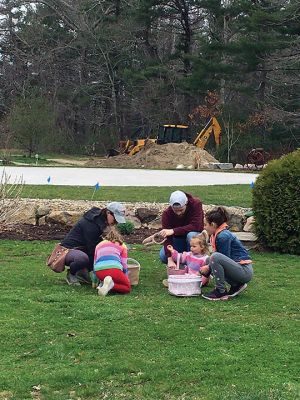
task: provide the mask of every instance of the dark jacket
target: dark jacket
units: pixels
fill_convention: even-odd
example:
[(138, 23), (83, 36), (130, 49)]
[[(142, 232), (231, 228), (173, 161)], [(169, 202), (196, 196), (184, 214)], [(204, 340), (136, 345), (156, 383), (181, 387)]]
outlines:
[(101, 215), (101, 209), (94, 207), (86, 212), (83, 216), (73, 227), (70, 231), (61, 242), (63, 246), (70, 249), (79, 247), (83, 251), (87, 254), (90, 260), (90, 267), (94, 266), (93, 265), (94, 254), (96, 245), (102, 240), (102, 236), (103, 232), (107, 225), (106, 217)]
[[(190, 232), (200, 232), (203, 230), (204, 222), (204, 217), (202, 204), (200, 200), (196, 198), (192, 197), (192, 195), (185, 193), (188, 199), (187, 207), (184, 215), (180, 217), (175, 214), (171, 206), (170, 206), (163, 212), (162, 217), (162, 229), (174, 229), (174, 236), (186, 236)], [(173, 237), (168, 237), (164, 244), (165, 252), (168, 258), (171, 254), (167, 249), (167, 245), (171, 244), (171, 238)]]

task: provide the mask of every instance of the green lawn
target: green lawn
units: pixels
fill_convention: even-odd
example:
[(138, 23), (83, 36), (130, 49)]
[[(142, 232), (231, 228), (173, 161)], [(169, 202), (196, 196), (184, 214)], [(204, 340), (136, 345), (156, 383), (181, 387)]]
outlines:
[[(25, 185), (22, 193), (22, 197), (39, 198), (50, 199), (57, 198), (75, 200), (81, 199), (88, 200), (94, 200), (105, 201), (116, 200), (124, 202), (168, 202), (169, 197), (172, 190), (176, 190), (178, 188), (163, 187), (102, 187), (94, 193), (93, 187), (42, 185)], [(200, 198), (204, 204), (212, 204), (232, 206), (238, 205), (242, 207), (251, 207), (252, 191), (250, 185), (218, 185), (214, 186), (188, 186), (179, 188)]]
[(11, 157), (11, 161), (14, 163), (28, 164), (33, 166), (35, 165), (39, 166), (50, 165), (56, 165), (56, 163), (49, 160), (40, 156), (39, 157), (37, 160), (34, 154), (31, 158), (29, 157), (24, 156), (20, 155), (21, 156), (15, 156)]
[(15, 149), (11, 152), (7, 154), (7, 151), (0, 148), (0, 158), (8, 158), (9, 161), (13, 163), (19, 163), (32, 165), (36, 165), (36, 160), (38, 162), (37, 166), (46, 166), (50, 165), (57, 166), (59, 163), (51, 161), (52, 158), (57, 159), (61, 159), (80, 160), (84, 160), (88, 161), (90, 157), (86, 156), (74, 155), (50, 154), (52, 153), (44, 154), (38, 154), (38, 160), (36, 158), (34, 153), (31, 157), (24, 151)]
[(239, 297), (227, 302), (209, 302), (200, 298), (178, 298), (170, 296), (160, 283), (164, 276), (164, 268), (157, 260), (157, 249), (132, 246), (130, 256), (139, 260), (142, 266), (140, 284), (128, 296), (115, 295), (100, 299), (90, 287), (73, 288), (66, 285), (63, 274), (56, 274), (46, 268), (44, 262), (54, 243), (48, 242), (18, 242), (1, 240), (0, 244), (1, 290), (0, 325), (0, 366), (0, 399), (93, 400), (105, 399), (110, 400), (129, 399), (150, 400), (247, 400), (294, 400), (300, 398), (299, 373), (299, 257), (272, 253), (252, 253), (255, 264), (255, 276), (248, 289)]

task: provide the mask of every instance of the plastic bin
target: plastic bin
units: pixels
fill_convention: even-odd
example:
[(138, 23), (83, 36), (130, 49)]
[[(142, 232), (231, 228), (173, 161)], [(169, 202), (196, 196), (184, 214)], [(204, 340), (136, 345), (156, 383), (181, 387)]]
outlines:
[(127, 261), (128, 269), (128, 277), (130, 281), (131, 285), (138, 285), (139, 281), (140, 265), (140, 264), (137, 260), (130, 258), (129, 257)]

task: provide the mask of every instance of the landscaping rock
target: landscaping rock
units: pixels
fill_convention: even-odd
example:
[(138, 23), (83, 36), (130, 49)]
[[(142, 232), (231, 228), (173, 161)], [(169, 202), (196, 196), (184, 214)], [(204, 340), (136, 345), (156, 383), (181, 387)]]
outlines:
[(51, 224), (58, 224), (70, 226), (70, 227), (74, 225), (82, 215), (82, 213), (81, 212), (71, 211), (54, 211), (45, 217), (45, 222)]
[(159, 213), (159, 209), (156, 209), (143, 207), (141, 208), (136, 209), (135, 213), (138, 219), (140, 220), (141, 224), (147, 224), (151, 222), (156, 219), (157, 219)]
[(244, 169), (244, 166), (241, 164), (236, 164), (234, 168), (237, 169)]
[(251, 216), (247, 218), (246, 223), (243, 228), (243, 231), (246, 232), (254, 232), (254, 223), (255, 219), (254, 216)]

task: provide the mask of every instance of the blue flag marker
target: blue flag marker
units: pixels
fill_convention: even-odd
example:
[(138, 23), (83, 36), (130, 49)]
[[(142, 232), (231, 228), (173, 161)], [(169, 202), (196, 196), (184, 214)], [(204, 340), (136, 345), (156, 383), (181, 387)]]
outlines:
[(92, 201), (94, 197), (96, 191), (100, 189), (101, 186), (100, 185), (98, 181), (94, 186), (94, 189), (91, 199)]
[(47, 179), (47, 182), (50, 183), (51, 179), (50, 175)]
[(255, 185), (254, 182), (251, 182), (250, 187), (253, 189)]

